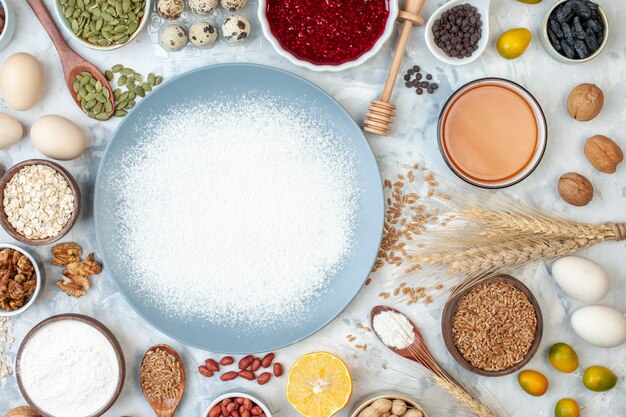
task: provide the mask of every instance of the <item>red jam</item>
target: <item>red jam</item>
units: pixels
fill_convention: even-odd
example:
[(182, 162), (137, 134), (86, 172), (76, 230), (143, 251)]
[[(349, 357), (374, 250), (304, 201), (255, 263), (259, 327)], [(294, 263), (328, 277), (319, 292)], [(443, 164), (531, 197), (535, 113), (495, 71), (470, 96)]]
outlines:
[(319, 65), (338, 65), (357, 59), (371, 49), (384, 32), (389, 14), (389, 0), (267, 0), (266, 15), (271, 31), (282, 47), (300, 59)]

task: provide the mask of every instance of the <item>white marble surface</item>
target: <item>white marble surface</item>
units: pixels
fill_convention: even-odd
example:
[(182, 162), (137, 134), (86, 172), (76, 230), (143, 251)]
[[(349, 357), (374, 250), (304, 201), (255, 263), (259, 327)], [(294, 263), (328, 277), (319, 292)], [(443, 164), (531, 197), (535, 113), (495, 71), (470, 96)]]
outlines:
[[(509, 190), (511, 194), (525, 196), (542, 209), (591, 222), (626, 221), (626, 163), (613, 175), (600, 174), (583, 158), (582, 145), (586, 137), (599, 133), (612, 137), (626, 149), (623, 127), (626, 123), (626, 13), (620, 0), (601, 0), (612, 21), (610, 41), (602, 56), (584, 65), (570, 66), (555, 62), (535, 38), (526, 53), (514, 62), (501, 59), (492, 45), (498, 33), (510, 28), (524, 26), (536, 32), (544, 13), (554, 0), (545, 0), (535, 7), (512, 0), (494, 0), (491, 8), (492, 44), (480, 59), (466, 67), (449, 67), (437, 62), (423, 45), (423, 28), (414, 30), (403, 69), (416, 63), (432, 74), (441, 86), (436, 95), (419, 97), (399, 82), (393, 98), (399, 110), (394, 130), (390, 138), (368, 137), (378, 157), (383, 161), (425, 161), (432, 170), (453, 177), (440, 158), (436, 143), (436, 122), (440, 108), (453, 90), (468, 81), (485, 76), (506, 77), (527, 87), (543, 106), (549, 125), (549, 147), (538, 170), (525, 181)], [(545, 372), (552, 382), (547, 396), (533, 398), (520, 391), (514, 375), (495, 379), (478, 378), (455, 365), (443, 346), (439, 331), (442, 297), (429, 306), (417, 305), (402, 309), (419, 324), (438, 360), (484, 392), (491, 392), (507, 411), (501, 415), (542, 417), (551, 416), (556, 399), (568, 396), (577, 398), (584, 407), (583, 416), (606, 417), (626, 417), (626, 346), (610, 349), (594, 348), (577, 337), (568, 324), (570, 313), (582, 305), (564, 296), (547, 273), (546, 265), (539, 265), (517, 273), (538, 297), (546, 323), (542, 348), (528, 367)], [(48, 284), (34, 308), (14, 320), (16, 342), (9, 354), (13, 356), (23, 335), (36, 323), (57, 313), (77, 312), (96, 317), (112, 329), (123, 346), (129, 372), (121, 398), (105, 416), (147, 416), (152, 414), (137, 385), (137, 363), (147, 346), (160, 342), (171, 344), (182, 353), (187, 365), (188, 386), (179, 416), (199, 417), (211, 399), (228, 388), (256, 389), (272, 406), (279, 417), (296, 415), (283, 396), (284, 377), (258, 390), (256, 384), (238, 382), (227, 384), (199, 377), (194, 369), (209, 353), (186, 347), (151, 328), (125, 302), (105, 274), (95, 279), (87, 297), (77, 300), (63, 295), (54, 284), (59, 269), (47, 266)], [(95, 246), (91, 214), (92, 189), (98, 164), (116, 122), (90, 122), (73, 104), (63, 82), (60, 63), (50, 41), (23, 0), (7, 0), (17, 7), (18, 27), (13, 43), (0, 53), (0, 61), (20, 50), (39, 56), (47, 74), (44, 98), (36, 108), (19, 114), (0, 101), (0, 110), (18, 117), (27, 127), (42, 114), (57, 113), (77, 121), (89, 134), (89, 150), (77, 160), (63, 163), (78, 179), (83, 195), (84, 210), (78, 223), (67, 237), (92, 250)], [(313, 350), (331, 350), (347, 360), (355, 380), (352, 406), (362, 397), (379, 390), (400, 389), (421, 400), (432, 417), (467, 414), (458, 410), (450, 411), (443, 404), (451, 402), (437, 388), (427, 387), (419, 376), (412, 381), (398, 379), (396, 372), (384, 371), (379, 364), (391, 358), (372, 335), (354, 329), (357, 322), (366, 322), (369, 309), (380, 302), (376, 295), (380, 290), (375, 284), (363, 290), (354, 303), (327, 328), (307, 340), (278, 352), (278, 358), (287, 366), (300, 355)], [(381, 90), (392, 52), (387, 48), (361, 68), (337, 74), (317, 74), (291, 66), (265, 43), (259, 52), (248, 56), (233, 48), (232, 54), (213, 59), (171, 62), (153, 61), (148, 35), (144, 33), (133, 43), (115, 52), (94, 52), (74, 44), (77, 51), (104, 69), (120, 62), (144, 73), (154, 71), (168, 77), (191, 69), (220, 62), (243, 61), (263, 63), (293, 71), (314, 82), (338, 99), (360, 121), (370, 100)], [(585, 390), (580, 381), (581, 371), (566, 376), (551, 369), (544, 355), (548, 346), (555, 341), (567, 341), (577, 349), (583, 366), (598, 364), (611, 366), (620, 376), (619, 387), (607, 394), (594, 394)], [(611, 275), (612, 291), (602, 303), (626, 310), (626, 243), (607, 243), (584, 253), (604, 265)], [(579, 82), (595, 82), (606, 92), (605, 110), (594, 120), (585, 124), (571, 120), (563, 106), (568, 91)], [(594, 201), (585, 208), (568, 207), (557, 195), (555, 185), (559, 175), (575, 170), (589, 177), (597, 189)], [(0, 154), (0, 163), (7, 167), (20, 160), (40, 156), (27, 139)], [(24, 403), (11, 376), (0, 387), (0, 413)], [(357, 342), (368, 343), (366, 354), (345, 342), (348, 332), (358, 336)], [(427, 16), (443, 1), (429, 0), (423, 12)], [(41, 258), (48, 260), (49, 247), (36, 249)], [(4, 232), (0, 232), (0, 242), (13, 242)], [(396, 368), (408, 365), (393, 361)]]

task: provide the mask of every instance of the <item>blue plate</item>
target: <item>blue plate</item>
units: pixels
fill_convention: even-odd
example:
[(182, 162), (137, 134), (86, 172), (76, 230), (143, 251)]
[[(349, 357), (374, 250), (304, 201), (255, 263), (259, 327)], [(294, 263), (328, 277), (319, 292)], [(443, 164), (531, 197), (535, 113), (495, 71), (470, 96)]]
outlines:
[[(341, 105), (317, 86), (293, 74), (273, 68), (250, 64), (226, 64), (203, 68), (179, 76), (162, 85), (139, 102), (135, 109), (123, 120), (115, 132), (103, 156), (96, 181), (94, 201), (94, 219), (96, 235), (106, 270), (128, 303), (149, 323), (164, 333), (188, 345), (214, 352), (236, 354), (271, 351), (299, 341), (313, 334), (328, 324), (344, 310), (361, 289), (376, 258), (382, 234), (384, 215), (384, 194), (377, 161), (367, 140), (359, 127)], [(328, 283), (317, 300), (309, 306), (309, 317), (299, 322), (281, 324), (271, 329), (246, 330), (244, 334), (237, 328), (204, 320), (185, 321), (167, 314), (137, 292), (127, 264), (118, 256), (121, 225), (115, 214), (116, 189), (114, 185), (121, 172), (125, 155), (136, 145), (137, 131), (142, 131), (142, 120), (171, 106), (183, 105), (195, 100), (229, 96), (238, 97), (251, 90), (277, 99), (310, 103), (309, 111), (331, 124), (338, 135), (353, 152), (358, 185), (361, 192), (358, 197), (358, 221), (352, 253)], [(174, 242), (162, 242), (166, 245)]]

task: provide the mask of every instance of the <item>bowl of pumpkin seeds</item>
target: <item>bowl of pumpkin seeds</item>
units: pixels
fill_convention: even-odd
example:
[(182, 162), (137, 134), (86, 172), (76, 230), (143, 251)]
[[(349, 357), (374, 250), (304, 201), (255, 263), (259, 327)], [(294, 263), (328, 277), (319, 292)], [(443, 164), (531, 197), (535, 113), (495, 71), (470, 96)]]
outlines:
[(71, 37), (81, 44), (90, 48), (98, 50), (113, 50), (121, 47), (133, 40), (141, 31), (148, 22), (150, 13), (152, 9), (152, 0), (54, 0), (56, 14), (64, 29)]

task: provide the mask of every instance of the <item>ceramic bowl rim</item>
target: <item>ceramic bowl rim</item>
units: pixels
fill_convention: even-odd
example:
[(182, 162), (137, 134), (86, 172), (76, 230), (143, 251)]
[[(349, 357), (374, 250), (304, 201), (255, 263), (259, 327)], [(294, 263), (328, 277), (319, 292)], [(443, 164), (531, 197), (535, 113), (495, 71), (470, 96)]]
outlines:
[(554, 49), (549, 40), (547, 32), (549, 19), (553, 11), (560, 5), (568, 0), (558, 0), (555, 4), (548, 9), (542, 21), (540, 29), (540, 37), (542, 45), (548, 54), (554, 59), (563, 63), (572, 64), (578, 64), (587, 62), (595, 58), (601, 54), (607, 45), (610, 32), (609, 22), (608, 17), (600, 4), (595, 1), (593, 1), (598, 7), (599, 13), (603, 20), (604, 25), (603, 36), (603, 40), (598, 49), (594, 53), (583, 59), (571, 59), (562, 55)]
[[(543, 109), (537, 100), (526, 88), (515, 82), (504, 78), (492, 77), (484, 77), (468, 82), (460, 87), (452, 93), (443, 106), (439, 115), (437, 125), (437, 141), (440, 153), (445, 163), (456, 176), (471, 185), (486, 189), (501, 189), (510, 187), (519, 183), (526, 179), (534, 172), (541, 162), (547, 148), (548, 138), (548, 130), (547, 121)], [(444, 148), (442, 134), (443, 124), (443, 120), (453, 101), (460, 94), (474, 85), (489, 82), (508, 84), (522, 91), (528, 98), (527, 102), (535, 110), (534, 114), (538, 115), (537, 121), (544, 133), (543, 136), (539, 132), (537, 148), (533, 154), (533, 160), (523, 168), (522, 172), (510, 180), (500, 182), (492, 183), (481, 182), (473, 180), (465, 175), (457, 169), (449, 158)]]
[(253, 394), (244, 391), (234, 390), (230, 390), (232, 391), (227, 391), (220, 394), (211, 401), (201, 417), (207, 417), (211, 409), (216, 405), (225, 399), (236, 397), (240, 397), (249, 399), (261, 407), (261, 408), (267, 417), (273, 417), (272, 411), (270, 411), (270, 407), (266, 404), (264, 400), (260, 399), (257, 395)]
[[(445, 345), (448, 351), (455, 361), (465, 369), (477, 375), (489, 377), (498, 377), (511, 374), (519, 370), (528, 364), (538, 351), (543, 337), (543, 317), (541, 308), (535, 296), (529, 288), (519, 280), (511, 275), (503, 274), (497, 274), (470, 286), (459, 293), (454, 295), (445, 303), (441, 316), (441, 326), (442, 336)], [(461, 355), (453, 341), (451, 319), (458, 302), (472, 289), (481, 284), (503, 282), (505, 282), (515, 287), (526, 295), (533, 306), (535, 310), (537, 322), (535, 332), (535, 336), (529, 350), (521, 361), (511, 367), (498, 371), (486, 371), (475, 367)]]
[(15, 245), (7, 243), (0, 243), (0, 250), (5, 249), (12, 249), (17, 251), (26, 256), (34, 267), (36, 278), (36, 287), (28, 302), (18, 309), (8, 312), (0, 309), (0, 317), (12, 317), (22, 313), (32, 306), (40, 294), (44, 282), (42, 269), (34, 256), (25, 249)]
[(74, 196), (74, 209), (70, 218), (57, 235), (41, 239), (30, 239), (20, 234), (10, 223), (6, 214), (3, 209), (0, 209), (0, 224), (9, 235), (20, 243), (32, 246), (44, 246), (55, 242), (63, 238), (73, 227), (79, 218), (81, 206), (81, 197), (80, 188), (76, 180), (64, 167), (57, 163), (49, 160), (41, 159), (29, 159), (17, 163), (10, 167), (0, 178), (0, 198), (4, 198), (4, 190), (9, 181), (18, 171), (27, 166), (38, 165), (42, 165), (47, 166), (53, 169), (65, 179)]
[(68, 20), (63, 13), (63, 11), (59, 0), (53, 0), (54, 4), (55, 13), (58, 21), (68, 36), (80, 44), (91, 49), (101, 51), (112, 51), (124, 47), (133, 41), (143, 30), (148, 23), (151, 13), (153, 0), (145, 0), (144, 16), (142, 16), (141, 20), (136, 30), (125, 43), (106, 46), (95, 45), (75, 35), (71, 29), (70, 24)]
[[(3, 8), (5, 10), (5, 14), (4, 21), (5, 19), (4, 27), (0, 35), (0, 50), (4, 49), (10, 42), (15, 33), (16, 25), (16, 17), (12, 6), (5, 0), (0, 0), (0, 8)], [(6, 43), (4, 46), (2, 45), (5, 41)]]
[(124, 354), (120, 344), (116, 337), (111, 330), (102, 323), (94, 318), (85, 315), (72, 313), (61, 314), (50, 317), (36, 324), (24, 337), (16, 355), (16, 379), (18, 387), (22, 395), (28, 404), (42, 415), (47, 415), (44, 410), (40, 409), (29, 396), (22, 382), (20, 368), (21, 358), (24, 349), (30, 339), (39, 331), (43, 328), (54, 323), (62, 321), (78, 321), (90, 326), (100, 332), (107, 340), (111, 345), (115, 353), (118, 364), (118, 379), (115, 391), (107, 403), (94, 413), (85, 417), (99, 417), (105, 414), (115, 403), (119, 399), (124, 385), (126, 374), (126, 366)]
[(282, 47), (280, 43), (272, 33), (265, 13), (267, 0), (258, 0), (257, 15), (262, 31), (264, 37), (272, 46), (275, 51), (281, 56), (285, 58), (293, 64), (316, 72), (337, 72), (360, 66), (378, 53), (394, 32), (395, 24), (399, 11), (398, 0), (388, 0), (389, 6), (389, 15), (385, 27), (385, 29), (372, 48), (354, 60), (337, 65), (319, 65), (300, 59)]
[(402, 400), (406, 403), (422, 412), (425, 417), (429, 417), (428, 413), (425, 411), (419, 403), (408, 395), (400, 392), (390, 391), (383, 391), (379, 392), (373, 393), (365, 397), (359, 401), (349, 414), (350, 417), (357, 417), (361, 412), (375, 401), (379, 399), (398, 399)]

